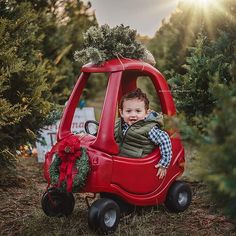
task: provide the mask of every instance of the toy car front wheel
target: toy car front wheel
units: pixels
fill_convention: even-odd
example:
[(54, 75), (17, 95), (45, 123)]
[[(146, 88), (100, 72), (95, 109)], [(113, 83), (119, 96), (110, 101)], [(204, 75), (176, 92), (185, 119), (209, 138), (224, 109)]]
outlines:
[(93, 203), (89, 209), (88, 216), (88, 224), (90, 228), (94, 231), (99, 233), (106, 234), (111, 233), (115, 231), (119, 223), (120, 219), (120, 211), (119, 207), (116, 202), (110, 199), (106, 198), (101, 198), (103, 199), (99, 199), (94, 202)]
[(57, 217), (66, 216), (70, 215), (73, 211), (75, 203), (75, 201), (74, 197), (72, 193), (62, 192), (55, 188), (49, 188), (43, 195), (41, 201), (42, 208), (44, 212), (47, 216), (53, 217)]
[(192, 196), (192, 192), (190, 186), (184, 182), (180, 181), (175, 181), (171, 186), (169, 190), (168, 191), (165, 203), (166, 208), (171, 212), (175, 212), (176, 213), (185, 211), (189, 206), (191, 202)]
[(111, 193), (102, 192), (101, 194), (100, 192), (100, 197), (103, 198), (107, 198), (111, 199), (116, 202), (120, 209), (120, 211), (121, 217), (129, 214), (133, 212), (134, 212), (135, 208), (135, 206), (128, 203), (124, 201), (124, 200), (117, 196)]

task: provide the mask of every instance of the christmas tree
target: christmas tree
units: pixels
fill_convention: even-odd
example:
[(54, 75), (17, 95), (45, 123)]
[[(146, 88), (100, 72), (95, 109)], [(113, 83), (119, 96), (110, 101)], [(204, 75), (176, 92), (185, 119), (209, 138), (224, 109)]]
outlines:
[(13, 1), (2, 1), (0, 7), (1, 11), (0, 26), (1, 37), (0, 46), (1, 50), (0, 57), (1, 72), (0, 89), (0, 103), (1, 107), (0, 130), (0, 167), (4, 167), (9, 166), (9, 163), (13, 163), (15, 152), (20, 145), (34, 139), (37, 132), (45, 122), (45, 119), (49, 113), (52, 107), (49, 101), (50, 94), (47, 82), (47, 74), (46, 61), (41, 60), (40, 46), (44, 36), (40, 30), (37, 23), (39, 19), (37, 13), (32, 9), (31, 4), (26, 2), (12, 6)]
[(121, 25), (111, 28), (106, 24), (99, 27), (90, 27), (84, 35), (84, 49), (75, 52), (74, 56), (76, 61), (84, 63), (92, 62), (94, 64), (100, 64), (108, 60), (115, 58), (123, 58), (140, 59), (147, 62), (151, 64), (155, 64), (155, 61), (151, 53), (146, 49), (142, 43), (137, 40), (137, 34), (136, 30), (132, 29), (128, 26)]

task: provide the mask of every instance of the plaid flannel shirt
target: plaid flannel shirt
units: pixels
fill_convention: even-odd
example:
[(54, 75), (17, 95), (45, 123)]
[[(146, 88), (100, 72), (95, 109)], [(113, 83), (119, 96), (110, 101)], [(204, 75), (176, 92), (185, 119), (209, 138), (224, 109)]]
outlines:
[[(169, 165), (172, 157), (172, 148), (170, 138), (166, 131), (161, 130), (156, 126), (155, 126), (149, 131), (148, 136), (148, 137), (155, 145), (159, 146), (161, 155), (161, 158), (158, 164), (163, 167), (167, 169)], [(122, 127), (122, 132), (124, 136), (129, 126), (127, 123), (124, 123)]]

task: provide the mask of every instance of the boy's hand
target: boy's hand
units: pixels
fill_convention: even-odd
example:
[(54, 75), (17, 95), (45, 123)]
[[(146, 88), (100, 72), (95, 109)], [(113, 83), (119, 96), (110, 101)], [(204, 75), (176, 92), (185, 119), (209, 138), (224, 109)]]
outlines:
[(159, 176), (160, 179), (163, 179), (166, 174), (167, 170), (167, 169), (163, 167), (158, 164), (154, 166), (156, 167), (154, 168), (158, 168), (157, 175), (156, 174), (157, 178)]

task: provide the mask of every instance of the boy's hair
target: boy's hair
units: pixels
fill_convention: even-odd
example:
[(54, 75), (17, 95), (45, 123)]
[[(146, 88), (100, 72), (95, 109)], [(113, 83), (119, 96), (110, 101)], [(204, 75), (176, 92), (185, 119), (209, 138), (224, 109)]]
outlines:
[(134, 90), (125, 94), (121, 99), (120, 104), (120, 106), (119, 106), (122, 111), (123, 109), (123, 105), (125, 100), (135, 99), (136, 98), (142, 101), (144, 101), (145, 105), (145, 107), (148, 111), (149, 107), (149, 101), (145, 93), (144, 94), (140, 88), (138, 88)]

